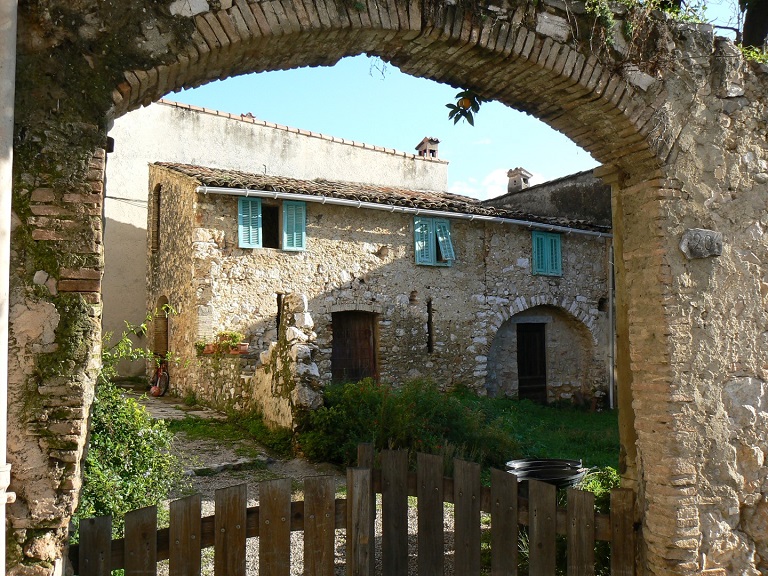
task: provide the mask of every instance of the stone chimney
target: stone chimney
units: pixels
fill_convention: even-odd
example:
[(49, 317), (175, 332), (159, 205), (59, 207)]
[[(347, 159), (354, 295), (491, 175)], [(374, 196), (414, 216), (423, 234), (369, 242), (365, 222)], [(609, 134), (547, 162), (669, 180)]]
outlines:
[(521, 167), (517, 167), (508, 171), (507, 175), (509, 179), (508, 186), (508, 193), (514, 193), (522, 191), (530, 186), (530, 179), (533, 175)]
[(438, 158), (438, 146), (440, 141), (438, 139), (430, 137), (425, 137), (415, 148), (417, 151), (419, 156), (423, 157), (434, 158)]

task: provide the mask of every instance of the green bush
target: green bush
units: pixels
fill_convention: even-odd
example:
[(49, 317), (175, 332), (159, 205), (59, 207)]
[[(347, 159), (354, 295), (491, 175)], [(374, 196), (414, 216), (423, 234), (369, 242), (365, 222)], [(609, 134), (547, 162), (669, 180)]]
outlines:
[(89, 441), (83, 465), (83, 484), (78, 508), (73, 518), (75, 529), (71, 541), (76, 542), (79, 536), (77, 529), (80, 519), (111, 514), (114, 538), (122, 535), (125, 514), (129, 511), (157, 504), (168, 498), (171, 491), (181, 491), (188, 486), (179, 459), (170, 452), (173, 436), (164, 420), (155, 420), (133, 399), (125, 397), (112, 381), (117, 375), (116, 365), (123, 359), (153, 358), (149, 350), (134, 347), (129, 337), (146, 331), (146, 325), (152, 318), (151, 313), (143, 324), (137, 326), (129, 325), (115, 344), (106, 345), (111, 335), (106, 335), (102, 355), (102, 369), (99, 376), (91, 412)]
[(181, 466), (177, 458), (171, 451), (172, 436), (164, 421), (152, 419), (145, 409), (132, 399), (126, 398), (118, 388), (108, 381), (101, 381), (97, 388), (92, 410), (90, 439), (83, 467), (83, 486), (75, 520), (78, 525), (81, 518), (106, 515), (113, 516), (113, 530), (117, 536), (122, 533), (125, 512), (156, 504), (167, 498), (170, 492), (187, 486)]
[(326, 389), (325, 406), (310, 414), (306, 423), (300, 429), (298, 440), (300, 448), (308, 458), (318, 461), (328, 461), (345, 465), (355, 464), (357, 445), (361, 442), (372, 442), (376, 450), (389, 449), (406, 449), (410, 451), (449, 455), (471, 459), (486, 465), (500, 466), (519, 451), (515, 442), (496, 422), (478, 409), (464, 405), (459, 397), (441, 392), (433, 384), (415, 380), (398, 389), (378, 384), (370, 379), (361, 382), (330, 386)]

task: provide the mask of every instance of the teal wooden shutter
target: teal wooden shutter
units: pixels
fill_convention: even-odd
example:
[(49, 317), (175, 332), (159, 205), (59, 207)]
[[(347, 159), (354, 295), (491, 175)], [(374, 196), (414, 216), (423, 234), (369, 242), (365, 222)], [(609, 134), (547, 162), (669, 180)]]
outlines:
[(306, 249), (306, 206), (304, 202), (288, 201), (283, 201), (283, 250), (296, 251), (300, 251)]
[(261, 200), (257, 198), (246, 198), (242, 197), (238, 199), (238, 245), (242, 248), (256, 248), (261, 247)]
[(435, 264), (434, 228), (432, 219), (415, 217), (414, 222), (415, 260), (416, 264), (423, 264), (428, 265)]
[(561, 238), (559, 234), (555, 234), (542, 232), (532, 232), (533, 254), (533, 273), (542, 275), (557, 276), (562, 276)]
[(437, 239), (443, 259), (450, 263), (456, 259), (454, 249), (452, 243), (450, 229), (450, 224), (449, 220), (439, 219), (434, 220), (435, 231)]
[(560, 234), (550, 234), (548, 238), (549, 246), (549, 255), (550, 259), (549, 266), (549, 274), (555, 276), (562, 276), (561, 240)]

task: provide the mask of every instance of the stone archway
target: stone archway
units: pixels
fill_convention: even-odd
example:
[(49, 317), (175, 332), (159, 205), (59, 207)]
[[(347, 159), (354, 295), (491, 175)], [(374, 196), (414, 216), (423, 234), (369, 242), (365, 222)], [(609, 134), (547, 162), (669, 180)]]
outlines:
[[(532, 331), (521, 331), (520, 326), (533, 326), (541, 329), (541, 349), (538, 354), (534, 354), (543, 365), (544, 379), (539, 383), (543, 388), (544, 402), (561, 401), (583, 401), (592, 398), (595, 391), (591, 381), (593, 374), (592, 362), (594, 352), (593, 339), (587, 327), (564, 310), (555, 306), (542, 305), (529, 308), (510, 317), (499, 327), (489, 349), (486, 388), (490, 396), (526, 397), (535, 399), (534, 386), (529, 386), (529, 394), (525, 393), (522, 372), (520, 364), (522, 351), (520, 339)], [(531, 346), (523, 346), (524, 350), (530, 351)]]
[[(331, 0), (169, 0), (155, 3), (82, 0), (75, 5), (59, 0), (20, 3), (14, 169), (14, 227), (11, 282), (11, 357), (9, 379), (9, 458), (18, 501), (9, 508), (11, 574), (45, 573), (60, 555), (68, 519), (77, 501), (81, 457), (98, 360), (101, 269), (101, 208), (107, 124), (113, 118), (176, 89), (240, 73), (333, 63), (343, 56), (365, 52), (378, 55), (408, 73), (477, 90), (480, 95), (530, 113), (565, 134), (605, 165), (599, 172), (613, 187), (621, 421), (626, 481), (636, 488), (643, 529), (640, 571), (651, 574), (696, 574), (713, 567), (740, 574), (767, 568), (765, 489), (765, 409), (760, 403), (766, 387), (768, 238), (764, 233), (768, 175), (765, 120), (768, 80), (763, 69), (746, 64), (731, 43), (713, 38), (711, 30), (622, 9), (613, 15), (612, 45), (600, 40), (610, 34), (580, 5), (552, 1), (475, 3), (408, 0), (351, 3)], [(724, 237), (722, 255), (712, 256), (697, 249), (694, 229), (712, 229)], [(56, 326), (55, 342), (45, 341), (47, 325)], [(56, 281), (38, 284), (43, 275)]]

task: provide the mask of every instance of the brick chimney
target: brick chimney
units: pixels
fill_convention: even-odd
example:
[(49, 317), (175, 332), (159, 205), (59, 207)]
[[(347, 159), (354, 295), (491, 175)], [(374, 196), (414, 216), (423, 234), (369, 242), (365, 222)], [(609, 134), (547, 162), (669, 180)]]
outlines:
[(423, 157), (436, 158), (438, 157), (438, 146), (440, 141), (438, 139), (430, 137), (425, 137), (415, 148), (417, 151), (419, 156)]
[(530, 186), (530, 179), (533, 175), (521, 167), (517, 167), (508, 171), (507, 175), (509, 179), (508, 186), (508, 193), (513, 193), (522, 191)]

